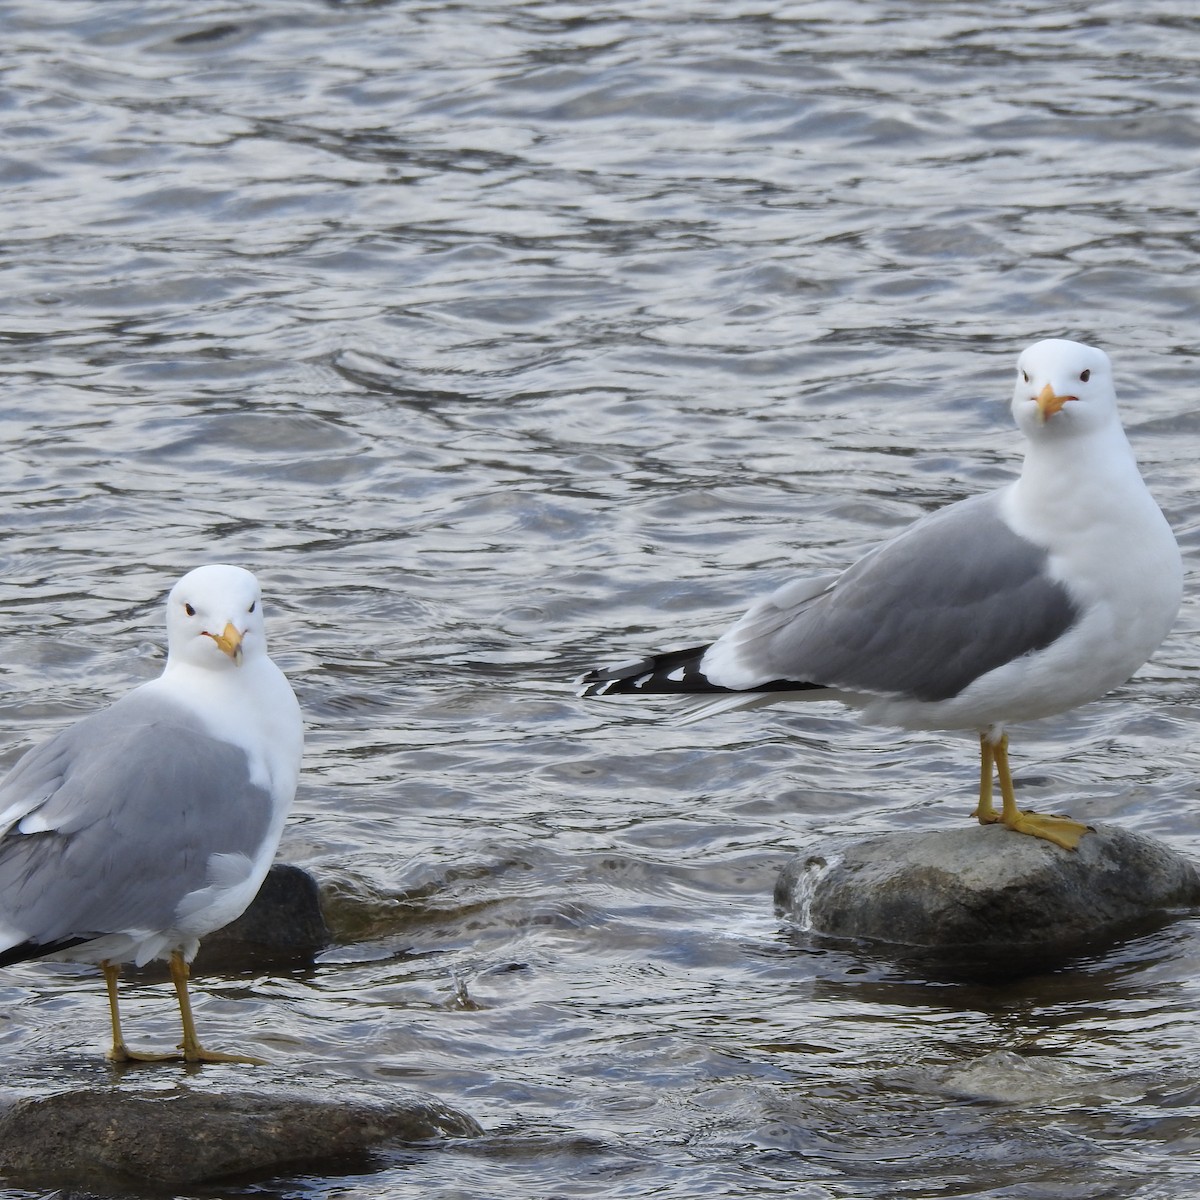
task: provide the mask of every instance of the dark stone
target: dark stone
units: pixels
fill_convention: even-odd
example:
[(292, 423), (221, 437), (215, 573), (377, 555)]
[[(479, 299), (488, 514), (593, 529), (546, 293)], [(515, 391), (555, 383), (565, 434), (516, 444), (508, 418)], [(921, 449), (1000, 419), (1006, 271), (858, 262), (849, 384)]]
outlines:
[(313, 957), (330, 944), (331, 936), (323, 915), (317, 882), (307, 871), (290, 864), (276, 863), (271, 868), (259, 892), (244, 913), (232, 923), (210, 934), (202, 942), (194, 967), (197, 973), (260, 969), (265, 966), (311, 964)]
[(785, 866), (776, 888), (777, 905), (816, 933), (919, 948), (956, 959), (1043, 968), (1047, 963), (1162, 920), (1167, 913), (1200, 905), (1200, 872), (1194, 864), (1159, 841), (1112, 826), (1099, 826), (1083, 837), (1077, 850), (1069, 852), (1033, 836), (1015, 834), (999, 826), (975, 826), (943, 831), (891, 833), (841, 844), (820, 855), (799, 855)]
[(40, 1187), (82, 1187), (91, 1192), (128, 1188), (131, 1184), (174, 1187), (234, 1175), (261, 1175), (314, 1166), (324, 1160), (362, 1155), (373, 1149), (446, 1137), (477, 1136), (481, 1131), (471, 1118), (419, 1093), (391, 1093), (386, 1101), (358, 1096), (321, 1098), (297, 1092), (172, 1090), (140, 1092), (123, 1087), (65, 1092), (16, 1100), (0, 1111), (0, 1174), (7, 1182)]

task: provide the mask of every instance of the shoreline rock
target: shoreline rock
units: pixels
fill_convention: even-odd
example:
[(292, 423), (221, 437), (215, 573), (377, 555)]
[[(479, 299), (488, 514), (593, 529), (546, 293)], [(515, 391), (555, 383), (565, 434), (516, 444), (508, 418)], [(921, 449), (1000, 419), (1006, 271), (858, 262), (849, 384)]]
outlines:
[(128, 1190), (131, 1184), (173, 1187), (238, 1175), (266, 1176), (313, 1166), (321, 1161), (362, 1154), (388, 1147), (452, 1137), (473, 1137), (482, 1133), (475, 1120), (434, 1098), (413, 1092), (390, 1093), (386, 1100), (360, 1096), (320, 1098), (294, 1090), (136, 1090), (123, 1085), (119, 1088), (90, 1088), (0, 1100), (0, 1177), (9, 1183), (86, 1189), (89, 1194), (105, 1190)]
[(892, 833), (838, 843), (822, 854), (798, 854), (781, 872), (774, 895), (778, 908), (817, 934), (862, 939), (916, 952), (924, 960), (1032, 971), (1160, 922), (1172, 913), (1200, 906), (1200, 868), (1165, 844), (1116, 826), (1098, 825), (1070, 852), (1035, 837), (1014, 834), (999, 826), (968, 826), (944, 831)]

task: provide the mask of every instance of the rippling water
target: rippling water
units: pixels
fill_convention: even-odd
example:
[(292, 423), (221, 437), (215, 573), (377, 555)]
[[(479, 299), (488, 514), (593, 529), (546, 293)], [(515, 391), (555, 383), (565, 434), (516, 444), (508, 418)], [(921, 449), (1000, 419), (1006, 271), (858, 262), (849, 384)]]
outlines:
[[(775, 917), (771, 885), (784, 860), (831, 831), (945, 826), (971, 810), (972, 739), (865, 729), (836, 708), (748, 713), (681, 729), (638, 707), (575, 701), (568, 681), (592, 661), (714, 634), (752, 596), (801, 569), (833, 567), (931, 507), (999, 483), (1016, 462), (1007, 402), (1015, 353), (1048, 334), (1099, 342), (1114, 356), (1130, 436), (1191, 561), (1197, 542), (1195, 370), (1200, 19), (1166, 0), (1085, 3), (553, 3), (4, 1), (0, 74), (1, 760), (160, 669), (159, 600), (176, 576), (205, 559), (244, 562), (265, 582), (275, 657), (294, 681), (310, 726), (305, 776), (282, 852), (322, 879), (340, 942), (309, 974), (204, 980), (196, 999), (214, 1045), (248, 1029), (286, 1079), (420, 1086), (477, 1117), (488, 1133), (475, 1143), (381, 1157), (359, 1176), (295, 1177), (246, 1194), (380, 1196), (1194, 1197), (1200, 1187), (1198, 926), (1187, 920), (1059, 972), (1002, 985), (931, 984), (856, 947), (823, 943)], [(1013, 737), (1024, 794), (1150, 833), (1198, 854), (1195, 607), (1192, 600), (1154, 663), (1113, 697)], [(104, 999), (92, 978), (34, 965), (0, 977), (0, 1051), (9, 1080), (52, 1067), (58, 1081), (103, 1080)], [(130, 1023), (147, 1043), (175, 1033), (163, 988), (132, 988)]]

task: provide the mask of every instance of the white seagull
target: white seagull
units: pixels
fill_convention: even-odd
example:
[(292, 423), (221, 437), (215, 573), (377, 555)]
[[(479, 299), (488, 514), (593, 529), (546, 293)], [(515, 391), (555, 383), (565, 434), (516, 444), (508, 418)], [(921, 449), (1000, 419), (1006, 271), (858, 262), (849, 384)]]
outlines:
[[(1159, 646), (1175, 622), (1182, 594), (1182, 560), (1174, 535), (1143, 481), (1118, 416), (1111, 364), (1103, 350), (1052, 338), (1032, 345), (1019, 356), (1011, 412), (1028, 442), (1020, 476), (999, 490), (952, 504), (924, 517), (840, 574), (789, 582), (757, 603), (715, 642), (587, 674), (581, 695), (683, 694), (696, 705), (688, 721), (715, 712), (788, 700), (836, 700), (859, 709), (867, 722), (917, 729), (975, 729), (980, 734), (981, 768), (978, 818), (1073, 849), (1089, 827), (1076, 821), (1017, 809), (1007, 758), (1007, 725), (1059, 713), (1099, 697), (1129, 678)], [(1003, 808), (997, 814), (992, 803), (993, 770), (999, 779)]]
[[(0, 966), (43, 957), (99, 964), (106, 980), (112, 1025), (111, 1059), (261, 1063), (260, 1059), (208, 1051), (197, 1040), (187, 989), (188, 968), (202, 937), (237, 918), (254, 898), (270, 866), (297, 786), (303, 736), (301, 712), (288, 681), (268, 656), (260, 590), (252, 573), (230, 565), (207, 565), (189, 572), (173, 587), (167, 602), (168, 655), (163, 674), (28, 751), (0, 782)], [(125, 1046), (116, 996), (120, 964), (168, 959), (183, 1024), (182, 1055), (139, 1052)]]

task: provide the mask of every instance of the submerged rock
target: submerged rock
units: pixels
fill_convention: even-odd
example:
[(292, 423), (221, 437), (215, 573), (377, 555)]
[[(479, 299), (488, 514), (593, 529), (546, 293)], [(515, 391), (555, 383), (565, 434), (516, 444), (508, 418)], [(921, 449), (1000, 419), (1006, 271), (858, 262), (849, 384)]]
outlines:
[(1112, 826), (1101, 825), (1083, 837), (1077, 850), (1069, 852), (1035, 837), (1015, 834), (995, 824), (942, 831), (892, 833), (841, 844), (828, 855), (800, 855), (785, 866), (776, 888), (776, 904), (815, 932), (940, 951), (966, 950), (982, 959), (1021, 964), (1023, 951), (1062, 955), (1137, 927), (1167, 912), (1200, 905), (1200, 870), (1161, 842)]
[(10, 1183), (96, 1190), (129, 1188), (130, 1184), (174, 1187), (232, 1175), (271, 1173), (393, 1145), (480, 1134), (477, 1123), (433, 1098), (416, 1093), (391, 1093), (386, 1101), (357, 1097), (328, 1099), (295, 1092), (170, 1090), (136, 1091), (122, 1087), (73, 1091), (11, 1100), (0, 1112), (0, 1176)]
[(1092, 1086), (1112, 1086), (1107, 1078), (1097, 1080), (1083, 1068), (1048, 1057), (1020, 1055), (1008, 1050), (995, 1050), (969, 1061), (934, 1073), (931, 1081), (935, 1090), (947, 1095), (974, 1101), (1014, 1105), (1047, 1103), (1062, 1097), (1078, 1096)]

